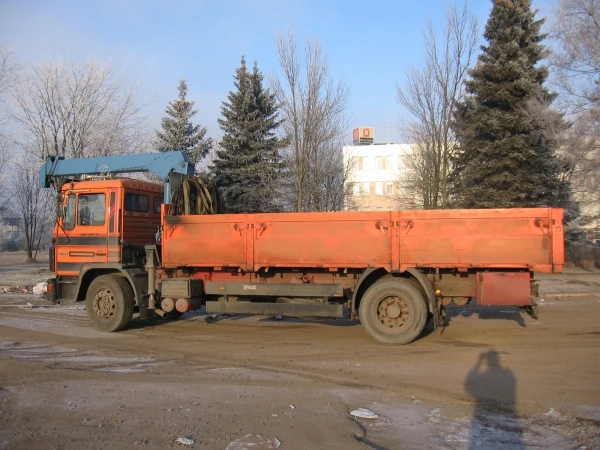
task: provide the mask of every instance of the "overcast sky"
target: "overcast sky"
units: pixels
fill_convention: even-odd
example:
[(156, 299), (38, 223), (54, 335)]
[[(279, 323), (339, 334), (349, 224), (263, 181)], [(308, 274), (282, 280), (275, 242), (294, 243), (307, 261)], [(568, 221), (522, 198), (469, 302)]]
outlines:
[[(401, 111), (396, 99), (396, 83), (403, 80), (408, 66), (422, 62), (423, 41), (421, 31), (428, 18), (442, 28), (446, 8), (453, 1), (437, 0), (344, 1), (340, 0), (258, 0), (236, 1), (227, 0), (165, 1), (121, 0), (0, 0), (0, 41), (14, 50), (21, 63), (37, 63), (61, 58), (83, 63), (87, 58), (108, 62), (131, 82), (136, 81), (141, 85), (139, 103), (148, 105), (146, 112), (151, 126), (158, 127), (167, 103), (177, 97), (177, 85), (180, 78), (188, 79), (189, 99), (196, 101), (197, 114), (194, 120), (209, 128), (209, 135), (215, 137), (221, 134), (217, 124), (221, 103), (233, 87), (233, 73), (240, 63), (240, 55), (245, 55), (249, 66), (256, 60), (261, 71), (267, 76), (277, 70), (277, 56), (273, 38), (279, 33), (291, 28), (299, 39), (314, 38), (320, 41), (324, 53), (329, 59), (334, 77), (344, 79), (352, 89), (349, 110), (352, 126), (375, 126), (376, 141), (402, 142), (397, 127)], [(492, 5), (491, 0), (470, 0), (469, 7), (479, 20), (482, 31)], [(548, 13), (551, 0), (534, 0), (533, 6), (541, 10), (540, 17)], [(351, 142), (351, 128), (347, 140)]]

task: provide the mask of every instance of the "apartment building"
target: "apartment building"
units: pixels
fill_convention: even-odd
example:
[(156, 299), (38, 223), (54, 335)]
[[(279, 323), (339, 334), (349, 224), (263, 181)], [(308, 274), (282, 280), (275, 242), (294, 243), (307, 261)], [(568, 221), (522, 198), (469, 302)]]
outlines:
[(411, 152), (411, 146), (407, 144), (373, 144), (371, 145), (355, 145), (343, 147), (344, 165), (348, 173), (346, 184), (346, 199), (345, 210), (374, 211), (405, 209), (407, 196), (414, 199), (414, 195), (402, 188), (403, 184), (402, 180), (406, 177), (409, 169), (409, 156)]

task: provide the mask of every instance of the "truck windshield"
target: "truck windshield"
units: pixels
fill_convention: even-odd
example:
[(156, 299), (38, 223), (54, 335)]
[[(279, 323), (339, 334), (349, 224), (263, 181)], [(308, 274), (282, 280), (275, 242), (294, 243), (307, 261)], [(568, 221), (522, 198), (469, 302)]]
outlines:
[(78, 225), (104, 225), (105, 221), (105, 194), (87, 194), (83, 195), (79, 194), (78, 217)]
[(73, 230), (75, 223), (75, 194), (70, 194), (67, 198), (67, 202), (66, 207), (64, 211), (63, 221), (64, 229), (67, 230)]

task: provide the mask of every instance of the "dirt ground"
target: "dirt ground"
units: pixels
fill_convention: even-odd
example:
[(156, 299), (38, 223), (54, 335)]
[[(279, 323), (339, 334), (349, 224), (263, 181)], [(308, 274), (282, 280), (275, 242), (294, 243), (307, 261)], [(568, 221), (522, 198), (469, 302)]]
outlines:
[[(185, 314), (180, 320), (147, 324), (135, 320), (125, 331), (108, 335), (90, 328), (83, 304), (51, 306), (25, 289), (47, 278), (46, 262), (24, 264), (22, 254), (0, 254), (0, 449), (153, 449), (180, 448), (237, 450), (248, 449), (516, 449), (529, 448), (600, 449), (600, 272), (569, 269), (565, 274), (539, 277), (542, 296), (539, 321), (506, 307), (490, 309), (473, 306), (451, 309), (449, 326), (434, 332), (429, 329), (415, 343), (400, 347), (387, 347), (371, 341), (358, 323), (345, 320), (277, 320), (252, 316), (223, 316), (211, 319), (201, 312)], [(355, 418), (350, 412), (365, 407), (378, 415), (375, 419)]]

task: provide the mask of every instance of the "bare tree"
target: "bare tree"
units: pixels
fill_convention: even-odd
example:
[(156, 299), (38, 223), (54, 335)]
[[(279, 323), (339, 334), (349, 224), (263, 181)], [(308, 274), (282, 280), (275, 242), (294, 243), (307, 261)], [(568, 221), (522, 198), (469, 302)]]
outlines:
[(17, 64), (15, 61), (14, 56), (12, 51), (0, 42), (0, 138), (6, 137), (6, 133), (4, 129), (5, 121), (5, 105), (9, 90), (14, 86), (15, 80), (15, 74), (17, 70)]
[(569, 180), (573, 188), (573, 195), (581, 207), (581, 222), (585, 225), (592, 225), (600, 230), (600, 198), (598, 193), (600, 185), (600, 2), (596, 0), (559, 0), (558, 5), (554, 12), (551, 24), (551, 35), (556, 44), (551, 59), (552, 80), (556, 89), (560, 94), (558, 103), (571, 121), (571, 126), (562, 134), (559, 153), (564, 163), (563, 177)]
[(5, 121), (4, 114), (5, 104), (7, 95), (10, 89), (14, 86), (17, 67), (14, 57), (13, 52), (0, 42), (0, 215), (3, 215), (9, 196), (6, 195), (6, 188), (8, 173), (8, 165), (11, 155), (11, 146), (5, 130)]
[(570, 112), (595, 111), (596, 120), (600, 120), (600, 58), (600, 2), (596, 0), (560, 0), (554, 15), (551, 32), (558, 45), (552, 57), (555, 81), (562, 94), (563, 103)]
[(0, 42), (0, 102), (2, 102), (3, 97), (7, 90), (13, 85), (14, 81), (14, 77), (17, 65), (14, 59), (13, 53), (10, 49)]
[(430, 140), (430, 134), (427, 128), (420, 130), (419, 125), (415, 123), (411, 127), (410, 134), (412, 142), (417, 142), (411, 145), (412, 152), (406, 159), (406, 166), (398, 181), (398, 194), (396, 198), (398, 205), (401, 209), (437, 209), (440, 193), (440, 153), (435, 141)]
[(40, 188), (38, 180), (39, 166), (38, 161), (32, 153), (24, 152), (20, 158), (13, 165), (11, 199), (9, 205), (9, 212), (12, 217), (19, 219), (19, 226), (25, 237), (25, 244), (28, 262), (35, 260), (42, 241), (48, 234), (50, 227), (52, 226), (56, 203), (53, 190)]
[(8, 166), (10, 159), (11, 155), (10, 148), (10, 142), (4, 137), (0, 136), (0, 216), (3, 216), (6, 208), (9, 197), (6, 193), (6, 187), (8, 180)]
[(461, 97), (463, 82), (474, 57), (479, 36), (477, 22), (475, 16), (470, 14), (465, 4), (460, 12), (455, 5), (449, 8), (446, 15), (446, 24), (441, 37), (430, 20), (424, 33), (425, 45), (425, 63), (423, 67), (411, 67), (404, 83), (397, 85), (398, 102), (405, 108), (406, 114), (400, 126), (404, 138), (413, 145), (414, 155), (410, 167), (414, 172), (399, 183), (405, 188), (415, 191), (422, 202), (421, 207), (427, 209), (448, 208), (450, 203), (449, 182), (450, 158), (455, 149), (456, 143), (450, 126), (453, 111), (457, 102)]
[(287, 191), (291, 208), (297, 211), (319, 211), (338, 210), (342, 208), (347, 173), (344, 169), (342, 150), (344, 132), (348, 127), (346, 113), (349, 96), (349, 87), (342, 81), (335, 81), (331, 75), (327, 58), (323, 56), (320, 44), (314, 40), (308, 40), (302, 53), (293, 34), (289, 32), (285, 35), (280, 35), (276, 40), (281, 70), (280, 76), (272, 78), (271, 84), (279, 102), (284, 121), (282, 126), (289, 140), (290, 144), (287, 154), (287, 166), (291, 179)]
[(125, 81), (114, 74), (110, 67), (92, 61), (79, 68), (74, 63), (57, 61), (43, 64), (39, 67), (31, 67), (14, 90), (13, 97), (15, 107), (10, 116), (19, 126), (20, 138), (16, 140), (22, 147), (33, 150), (37, 157), (43, 160), (46, 156), (55, 155), (70, 157), (96, 156), (137, 152), (144, 139), (140, 109), (135, 101), (136, 87), (127, 85)]

